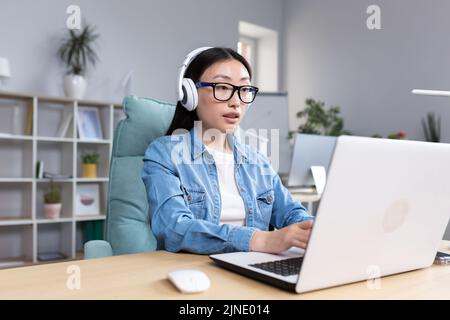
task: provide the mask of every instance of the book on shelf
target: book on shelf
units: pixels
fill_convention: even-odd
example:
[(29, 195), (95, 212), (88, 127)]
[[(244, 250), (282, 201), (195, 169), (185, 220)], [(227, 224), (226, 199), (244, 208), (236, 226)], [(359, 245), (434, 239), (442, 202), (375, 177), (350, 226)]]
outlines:
[(32, 135), (33, 133), (33, 103), (31, 102), (29, 102), (27, 106), (27, 114), (26, 118), (24, 134), (27, 135)]
[(17, 135), (23, 135), (24, 128), (23, 121), (23, 116), (21, 112), (23, 108), (20, 104), (16, 104), (4, 103), (0, 102), (0, 107), (2, 110), (1, 116), (7, 121), (1, 123), (1, 128), (4, 132), (0, 132), (0, 137), (13, 137)]
[(44, 253), (39, 253), (38, 256), (38, 260), (41, 261), (49, 261), (66, 259), (67, 257), (67, 256), (59, 252), (48, 252)]
[(70, 179), (74, 177), (71, 175), (58, 174), (49, 172), (43, 172), (43, 178), (52, 179)]
[(36, 164), (36, 178), (41, 179), (43, 178), (44, 168), (44, 161), (40, 160), (38, 160)]
[(72, 112), (68, 111), (65, 111), (63, 117), (63, 118), (58, 129), (56, 133), (56, 137), (58, 137), (62, 138), (66, 136), (69, 126), (72, 120), (73, 116)]
[(84, 242), (90, 241), (93, 240), (104, 240), (103, 228), (104, 224), (102, 220), (99, 220), (95, 221), (90, 221), (84, 222)]

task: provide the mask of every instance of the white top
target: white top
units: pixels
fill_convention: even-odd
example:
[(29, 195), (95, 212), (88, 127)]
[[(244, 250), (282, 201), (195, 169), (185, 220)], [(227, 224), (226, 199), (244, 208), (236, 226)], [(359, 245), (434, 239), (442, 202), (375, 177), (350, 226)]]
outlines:
[(207, 151), (213, 156), (217, 170), (220, 191), (222, 204), (220, 219), (220, 224), (231, 224), (239, 226), (243, 226), (245, 223), (245, 209), (243, 200), (237, 188), (234, 170), (234, 158), (233, 153), (226, 153), (206, 147)]

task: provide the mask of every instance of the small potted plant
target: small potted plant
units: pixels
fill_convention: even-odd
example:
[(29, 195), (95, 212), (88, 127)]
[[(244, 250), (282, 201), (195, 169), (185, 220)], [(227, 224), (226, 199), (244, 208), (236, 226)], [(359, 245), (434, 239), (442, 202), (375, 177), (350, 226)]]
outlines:
[(61, 201), (61, 196), (60, 191), (56, 186), (52, 179), (50, 183), (50, 188), (44, 195), (44, 212), (45, 218), (50, 219), (56, 219), (60, 217), (61, 209), (62, 206)]
[(403, 131), (398, 131), (400, 132), (396, 132), (389, 134), (387, 138), (390, 139), (406, 139), (406, 133)]
[(83, 166), (82, 170), (83, 174), (82, 177), (85, 178), (96, 178), (97, 176), (97, 165), (99, 161), (99, 154), (94, 152), (95, 153), (87, 153), (82, 155), (82, 160)]
[(64, 89), (66, 96), (72, 99), (82, 99), (86, 90), (86, 80), (83, 76), (86, 74), (88, 63), (91, 63), (94, 67), (98, 59), (98, 57), (92, 46), (92, 45), (99, 35), (94, 33), (94, 29), (87, 24), (82, 31), (69, 30), (69, 35), (63, 42), (60, 47), (58, 53), (60, 58), (66, 65), (67, 69), (67, 73), (64, 79)]

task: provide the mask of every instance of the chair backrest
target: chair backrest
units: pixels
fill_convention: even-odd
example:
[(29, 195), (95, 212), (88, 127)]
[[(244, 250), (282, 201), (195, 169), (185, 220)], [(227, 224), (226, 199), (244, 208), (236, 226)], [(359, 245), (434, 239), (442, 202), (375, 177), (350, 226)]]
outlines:
[(126, 118), (119, 122), (114, 132), (113, 147), (110, 164), (106, 227), (105, 233), (106, 239), (111, 245), (114, 255), (156, 250), (156, 240), (151, 230), (147, 198), (145, 186), (141, 178), (141, 173), (143, 165), (143, 157), (149, 143), (156, 138), (165, 134), (173, 118), (175, 106), (152, 99), (142, 98), (135, 96), (126, 96), (123, 101), (123, 108)]

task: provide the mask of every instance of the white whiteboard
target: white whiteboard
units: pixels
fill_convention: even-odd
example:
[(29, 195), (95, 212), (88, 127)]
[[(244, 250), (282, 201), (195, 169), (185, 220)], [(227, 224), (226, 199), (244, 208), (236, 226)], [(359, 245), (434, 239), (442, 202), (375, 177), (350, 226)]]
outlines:
[[(288, 173), (290, 168), (291, 158), (291, 150), (289, 146), (288, 135), (288, 98), (287, 93), (259, 93), (247, 113), (240, 125), (243, 130), (254, 129), (258, 132), (258, 129), (268, 129), (268, 137), (270, 140), (270, 129), (279, 129), (279, 166), (278, 173)], [(268, 152), (270, 156), (272, 142), (269, 141)]]

